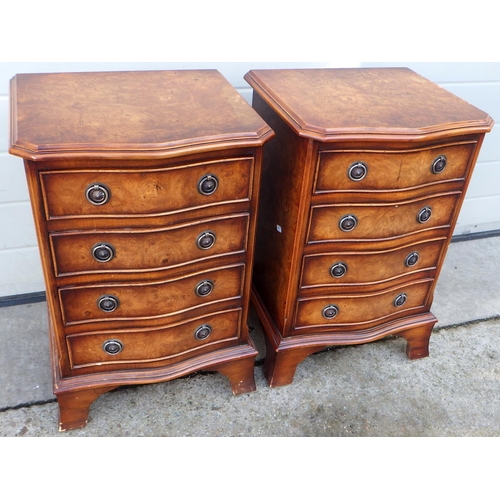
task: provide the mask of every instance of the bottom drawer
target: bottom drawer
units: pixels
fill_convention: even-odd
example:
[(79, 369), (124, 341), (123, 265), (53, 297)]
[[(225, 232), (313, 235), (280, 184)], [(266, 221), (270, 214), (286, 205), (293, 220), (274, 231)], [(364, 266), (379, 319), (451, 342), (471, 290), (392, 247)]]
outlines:
[(75, 334), (67, 336), (66, 340), (72, 369), (96, 365), (111, 365), (137, 363), (148, 363), (162, 361), (173, 362), (182, 355), (190, 354), (194, 355), (204, 353), (224, 346), (225, 342), (237, 340), (240, 333), (241, 309), (237, 309), (205, 316), (185, 322), (175, 324), (168, 327), (151, 329), (123, 330), (107, 332)]
[(420, 312), (426, 307), (428, 296), (433, 280), (431, 279), (404, 285), (380, 292), (368, 294), (337, 295), (307, 299), (299, 299), (297, 306), (295, 329), (315, 327), (337, 327), (356, 326), (371, 327), (371, 323), (409, 314)]

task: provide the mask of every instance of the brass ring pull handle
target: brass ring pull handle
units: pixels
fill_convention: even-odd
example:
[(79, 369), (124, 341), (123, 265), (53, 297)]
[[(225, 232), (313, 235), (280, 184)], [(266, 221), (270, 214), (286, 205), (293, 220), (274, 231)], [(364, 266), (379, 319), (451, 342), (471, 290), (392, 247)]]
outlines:
[(197, 247), (202, 250), (206, 250), (211, 248), (214, 246), (216, 239), (216, 234), (211, 231), (207, 231), (202, 233), (197, 237), (196, 243)]
[(368, 168), (366, 164), (362, 162), (356, 162), (349, 167), (348, 171), (348, 175), (351, 180), (356, 182), (361, 180), (365, 178), (367, 174), (368, 170)]
[(98, 243), (92, 247), (92, 257), (97, 261), (103, 263), (111, 261), (115, 255), (115, 251), (112, 245), (105, 243)]
[(323, 317), (327, 319), (331, 319), (335, 318), (338, 314), (339, 313), (339, 309), (336, 305), (330, 304), (323, 309), (322, 313)]
[(104, 312), (109, 313), (115, 311), (119, 306), (119, 302), (118, 298), (112, 295), (103, 295), (98, 299), (97, 304), (100, 310)]
[(202, 233), (196, 239), (196, 246), (201, 250), (207, 250), (215, 245), (215, 241), (216, 239), (215, 235), (216, 234), (211, 231), (206, 231)]
[(406, 293), (400, 293), (394, 300), (394, 305), (395, 307), (399, 307), (403, 306), (406, 302), (407, 301), (407, 297)]
[(205, 280), (201, 282), (195, 287), (195, 292), (197, 296), (201, 297), (205, 297), (209, 295), (213, 290), (214, 288), (214, 283), (209, 280)]
[(347, 264), (346, 264), (342, 262), (337, 262), (330, 267), (330, 272), (331, 276), (335, 278), (339, 278), (343, 277), (346, 273), (348, 269)]
[(212, 332), (212, 328), (209, 324), (204, 324), (197, 328), (194, 333), (194, 337), (198, 340), (204, 340), (208, 338)]
[(419, 258), (420, 257), (418, 252), (412, 252), (406, 257), (405, 262), (405, 266), (408, 267), (413, 267), (418, 262)]
[(339, 227), (342, 231), (347, 232), (351, 231), (357, 226), (358, 222), (357, 218), (353, 215), (352, 216), (351, 214), (343, 216), (339, 222)]
[(86, 199), (93, 205), (100, 206), (106, 204), (109, 200), (111, 196), (111, 192), (109, 188), (103, 184), (99, 183), (89, 185), (86, 189), (85, 192)]
[(208, 196), (212, 194), (217, 190), (219, 183), (217, 176), (213, 174), (207, 174), (201, 178), (198, 182), (198, 189), (199, 193), (203, 195)]
[(441, 155), (437, 157), (436, 157), (433, 162), (431, 166), (431, 169), (432, 173), (437, 174), (443, 172), (446, 167), (447, 163), (447, 159), (445, 155)]
[(431, 207), (427, 206), (423, 208), (422, 208), (418, 214), (417, 219), (418, 223), (424, 223), (428, 221), (431, 217), (432, 213), (432, 211)]
[(121, 341), (114, 339), (110, 339), (112, 340), (108, 340), (103, 343), (102, 347), (105, 352), (110, 355), (116, 355), (120, 353), (123, 349), (123, 345)]

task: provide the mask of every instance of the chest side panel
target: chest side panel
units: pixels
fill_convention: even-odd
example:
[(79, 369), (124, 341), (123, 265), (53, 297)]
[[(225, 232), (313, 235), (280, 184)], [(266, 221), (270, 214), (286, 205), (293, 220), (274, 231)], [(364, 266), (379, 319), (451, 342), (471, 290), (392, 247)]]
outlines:
[(298, 137), (266, 103), (258, 95), (254, 94), (254, 107), (276, 133), (275, 137), (264, 146), (263, 163), (258, 223), (257, 230), (253, 282), (275, 322), (281, 330), (286, 329), (293, 308), (299, 275), (302, 249), (305, 233), (307, 214), (309, 207), (314, 165), (313, 156), (314, 145), (312, 141)]

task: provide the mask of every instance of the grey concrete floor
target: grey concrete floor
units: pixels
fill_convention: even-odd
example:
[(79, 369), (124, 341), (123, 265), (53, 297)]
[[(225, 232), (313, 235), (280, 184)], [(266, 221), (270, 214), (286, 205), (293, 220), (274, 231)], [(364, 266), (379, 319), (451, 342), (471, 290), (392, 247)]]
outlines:
[(38, 303), (0, 308), (0, 437), (165, 436), (319, 437), (352, 436), (367, 437), (500, 436), (500, 260), (498, 256), (500, 236), (451, 244), (435, 294), (433, 310), (439, 321), (431, 338), (429, 358), (409, 362), (405, 355), (406, 342), (399, 338), (390, 338), (364, 345), (335, 348), (310, 356), (298, 366), (293, 384), (273, 389), (267, 387), (262, 372), (261, 360), (264, 354), (261, 326), (254, 314), (251, 319), (252, 333), (260, 352), (255, 369), (257, 391), (233, 397), (226, 378), (218, 373), (198, 374), (159, 384), (119, 388), (98, 398), (91, 406), (89, 420), (85, 428), (64, 433), (58, 433), (58, 408), (52, 393), (47, 332), (46, 303)]

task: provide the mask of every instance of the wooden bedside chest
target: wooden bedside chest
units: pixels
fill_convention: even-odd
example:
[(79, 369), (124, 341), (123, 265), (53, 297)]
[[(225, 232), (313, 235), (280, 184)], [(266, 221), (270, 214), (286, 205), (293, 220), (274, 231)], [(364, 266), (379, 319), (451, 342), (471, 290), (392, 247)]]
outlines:
[(355, 69), (255, 70), (244, 76), (254, 90), (253, 106), (276, 133), (276, 137), (265, 146), (254, 274), (253, 301), (265, 329), (267, 351), (264, 371), (271, 387), (291, 383), (297, 366), (305, 357), (328, 346), (366, 343), (390, 335), (403, 336), (407, 341), (407, 354), (410, 360), (427, 356), (430, 335), (436, 319), (430, 311), (434, 289), (484, 135), (492, 129), (493, 121), (488, 115), (406, 68)]
[(199, 370), (219, 371), (228, 377), (234, 394), (255, 390), (254, 363), (257, 352), (249, 339), (247, 325), (262, 144), (274, 135), (270, 128), (216, 70), (37, 74), (16, 75), (11, 82), (11, 153), (24, 159), (47, 290), (54, 385), (60, 412), (60, 430), (85, 427), (90, 405), (100, 395), (121, 385), (166, 381)]

